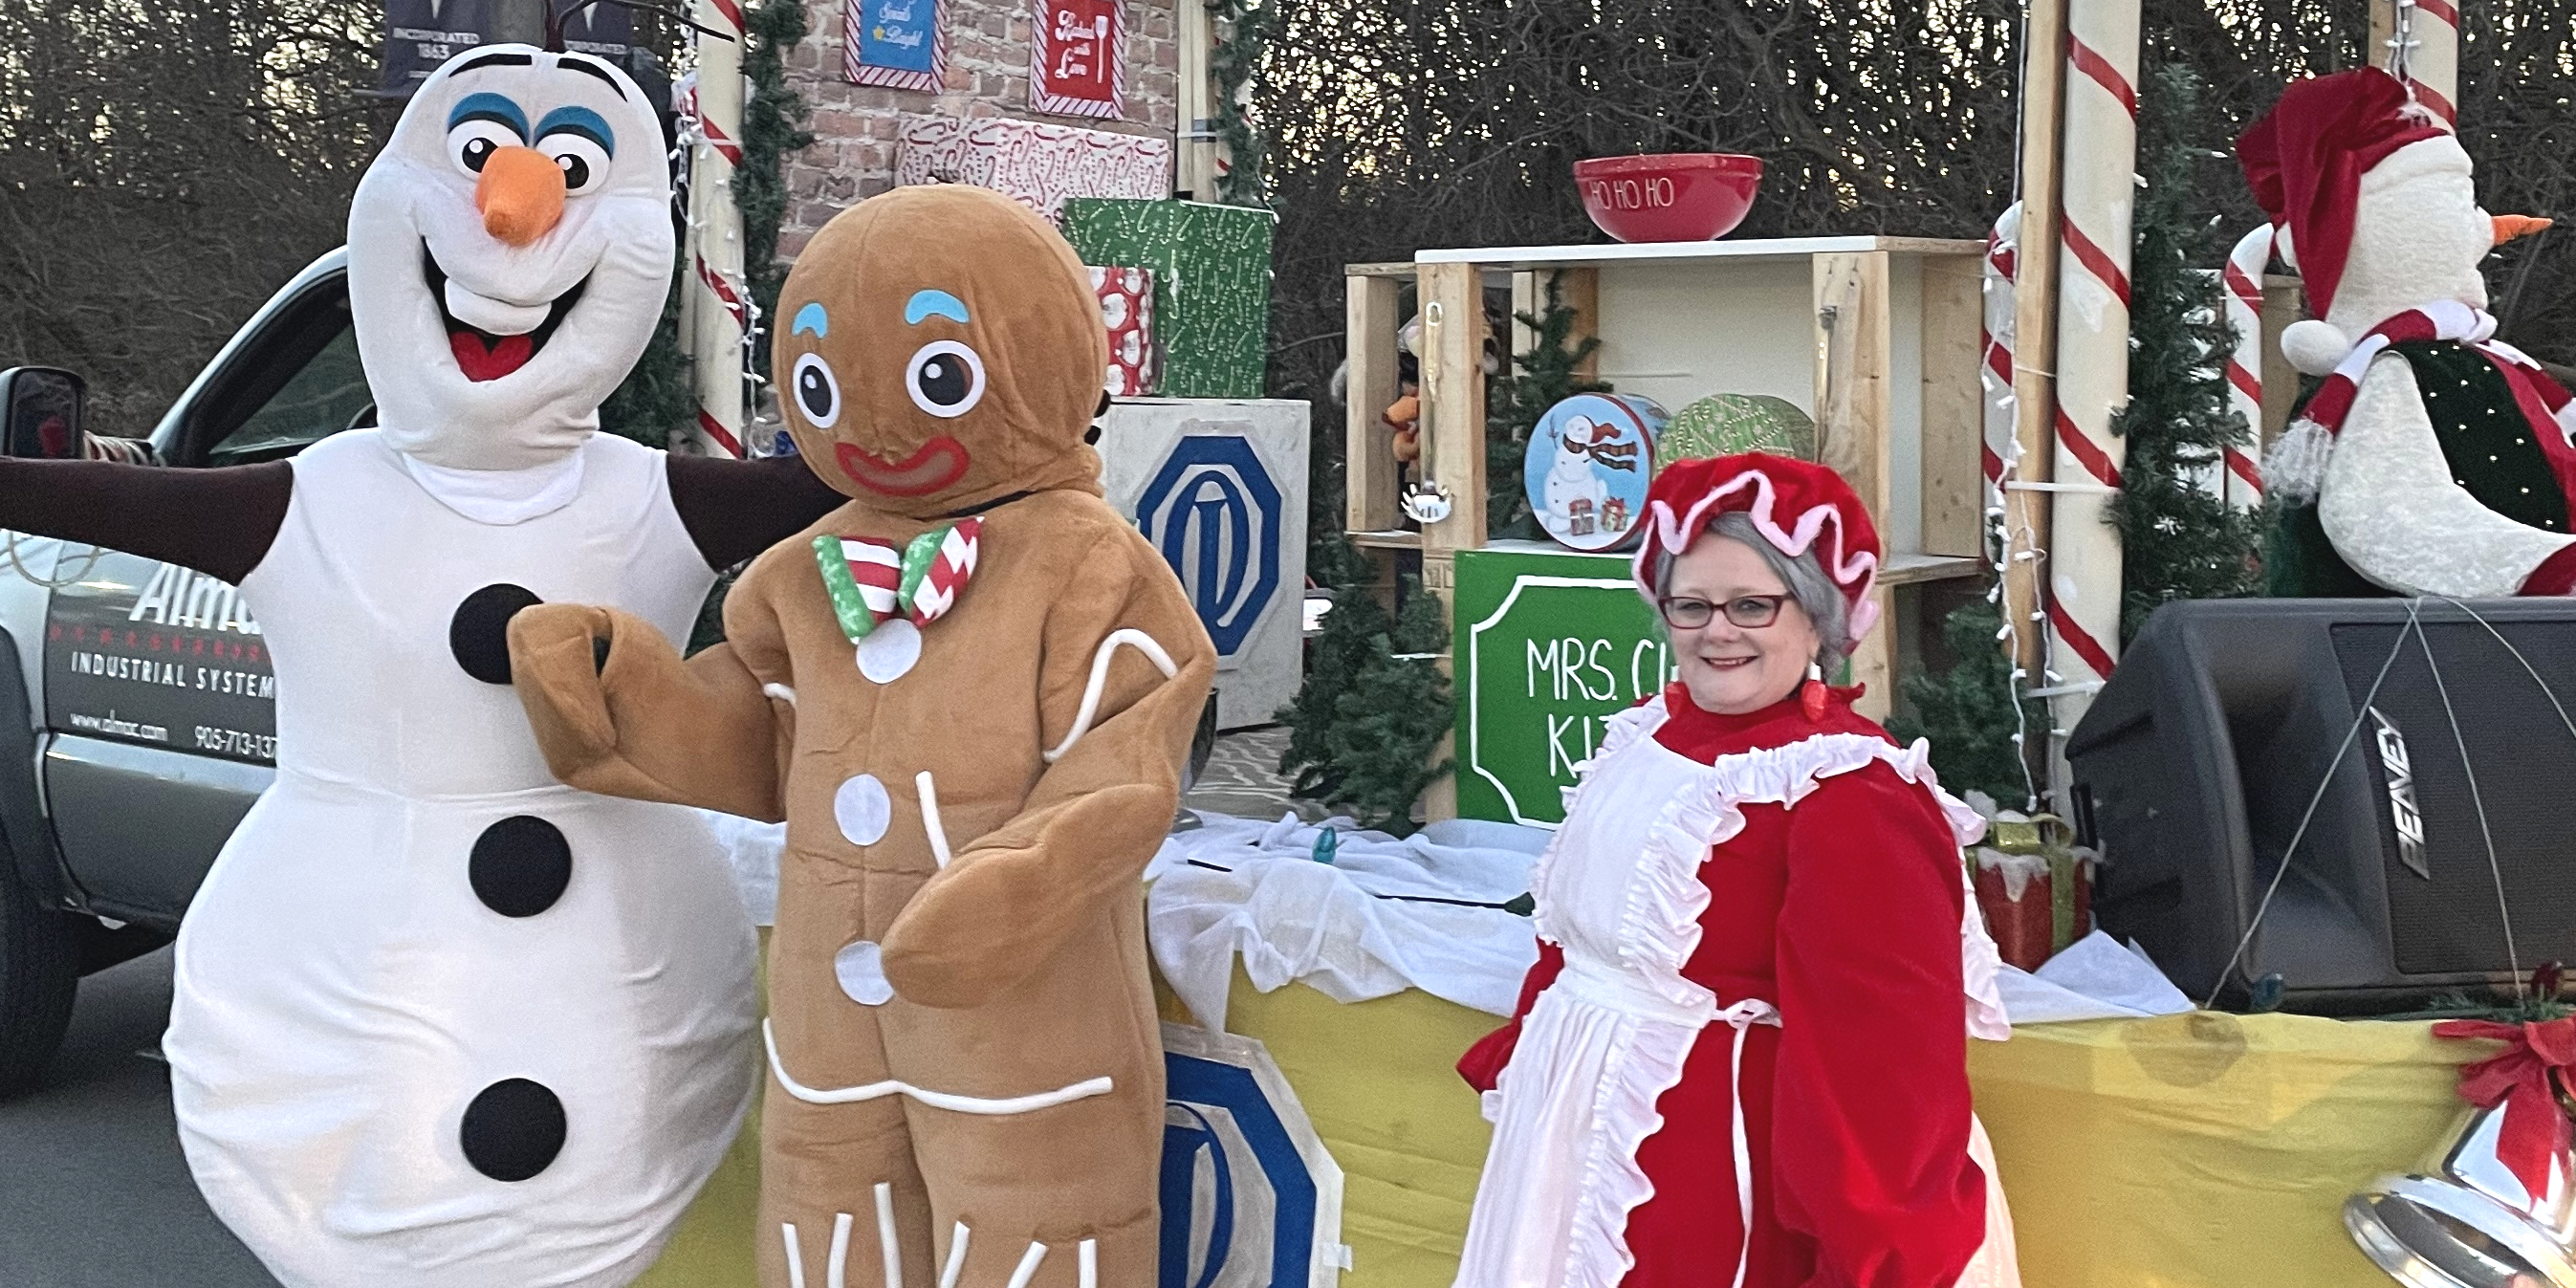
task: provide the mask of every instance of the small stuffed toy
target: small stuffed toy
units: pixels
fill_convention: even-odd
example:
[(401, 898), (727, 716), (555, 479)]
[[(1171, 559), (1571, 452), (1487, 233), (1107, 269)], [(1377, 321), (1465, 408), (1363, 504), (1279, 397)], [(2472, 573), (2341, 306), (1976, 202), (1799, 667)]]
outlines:
[(900, 187), (839, 214), (806, 247), (779, 296), (774, 375), (802, 459), (851, 501), (759, 558), (727, 596), (727, 642), (685, 661), (647, 624), (614, 609), (548, 605), (523, 611), (510, 627), (513, 674), (549, 762), (567, 783), (612, 794), (685, 803), (788, 823), (770, 964), (759, 1254), (763, 1284), (1127, 1288), (1156, 1281), (1158, 1172), (1166, 1107), (1142, 921), (1141, 874), (1174, 817), (1184, 759), (1214, 674), (1213, 647), (1164, 558), (1099, 495), (1100, 462), (1083, 437), (1101, 395), (1105, 332), (1084, 267), (1050, 226), (1004, 196), (964, 184)]
[(2292, 324), (2280, 338), (2285, 358), (2324, 382), (2266, 457), (2267, 486), (2286, 505), (2270, 563), (2276, 594), (2557, 595), (2576, 589), (2576, 543), (2568, 498), (2576, 493), (2576, 458), (2568, 393), (2534, 361), (2494, 337), (2479, 262), (2500, 242), (2545, 227), (2548, 221), (2488, 214), (2477, 206), (2469, 155), (2387, 72), (2362, 68), (2297, 83), (2238, 142), (2239, 158), (2257, 199), (2275, 223), (2278, 253), (2301, 272), (2315, 319)]

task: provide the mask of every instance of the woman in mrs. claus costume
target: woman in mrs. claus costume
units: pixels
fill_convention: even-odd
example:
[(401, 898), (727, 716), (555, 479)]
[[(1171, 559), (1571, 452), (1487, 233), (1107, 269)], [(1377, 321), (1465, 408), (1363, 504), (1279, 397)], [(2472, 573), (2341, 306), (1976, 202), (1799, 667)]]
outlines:
[(1964, 1041), (2008, 1036), (1994, 985), (1996, 958), (1968, 895), (1958, 847), (1982, 834), (1978, 816), (1937, 788), (1923, 743), (1901, 749), (1820, 678), (1873, 622), (1878, 538), (1855, 493), (1828, 468), (1758, 453), (1675, 465), (1653, 483), (1636, 576), (1668, 624), (1681, 680), (1615, 719), (1533, 881), (1542, 957), (1527, 980), (1516, 1020), (1469, 1051), (1459, 1068), (1483, 1092), (1496, 1127), (1457, 1281), (1460, 1288), (1984, 1288), (2016, 1284), (2009, 1219), (1983, 1134), (1971, 1114)]

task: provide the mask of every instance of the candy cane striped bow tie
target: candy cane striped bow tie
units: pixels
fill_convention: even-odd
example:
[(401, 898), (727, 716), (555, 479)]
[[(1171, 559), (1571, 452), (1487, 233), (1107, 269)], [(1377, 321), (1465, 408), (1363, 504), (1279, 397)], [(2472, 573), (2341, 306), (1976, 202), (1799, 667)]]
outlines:
[(923, 628), (950, 610), (973, 572), (977, 559), (980, 517), (924, 531), (902, 547), (866, 538), (823, 535), (813, 542), (824, 582), (842, 631), (854, 643), (865, 639), (878, 624), (898, 618)]

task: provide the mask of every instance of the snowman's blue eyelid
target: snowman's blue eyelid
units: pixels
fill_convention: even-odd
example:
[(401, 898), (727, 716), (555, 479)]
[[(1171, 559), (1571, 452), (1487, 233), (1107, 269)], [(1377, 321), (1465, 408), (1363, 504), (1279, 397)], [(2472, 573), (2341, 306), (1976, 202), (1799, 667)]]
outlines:
[(524, 141), (529, 137), (528, 123), (524, 112), (513, 101), (499, 94), (479, 91), (460, 100), (451, 113), (448, 129), (452, 130), (470, 121), (489, 120), (508, 126)]
[(809, 302), (796, 312), (791, 328), (791, 334), (811, 333), (819, 337), (828, 335), (828, 319), (823, 308), (819, 303)]
[(917, 325), (927, 317), (942, 316), (961, 324), (969, 323), (969, 314), (963, 302), (948, 292), (926, 288), (913, 294), (905, 305), (904, 316), (907, 325)]
[(568, 133), (588, 138), (613, 158), (614, 152), (614, 132), (604, 119), (590, 109), (578, 106), (565, 106), (554, 109), (541, 120), (537, 132), (539, 138)]

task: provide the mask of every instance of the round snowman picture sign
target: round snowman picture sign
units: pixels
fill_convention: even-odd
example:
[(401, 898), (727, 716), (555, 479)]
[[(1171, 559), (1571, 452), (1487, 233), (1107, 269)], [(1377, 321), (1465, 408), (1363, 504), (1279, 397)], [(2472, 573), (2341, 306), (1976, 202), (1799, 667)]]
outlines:
[(1632, 395), (1579, 394), (1554, 404), (1540, 419), (1527, 446), (1524, 475), (1527, 499), (1540, 527), (1557, 542), (1581, 552), (1603, 552), (1627, 546), (1637, 531), (1654, 468), (1655, 442), (1669, 416), (1653, 401)]

